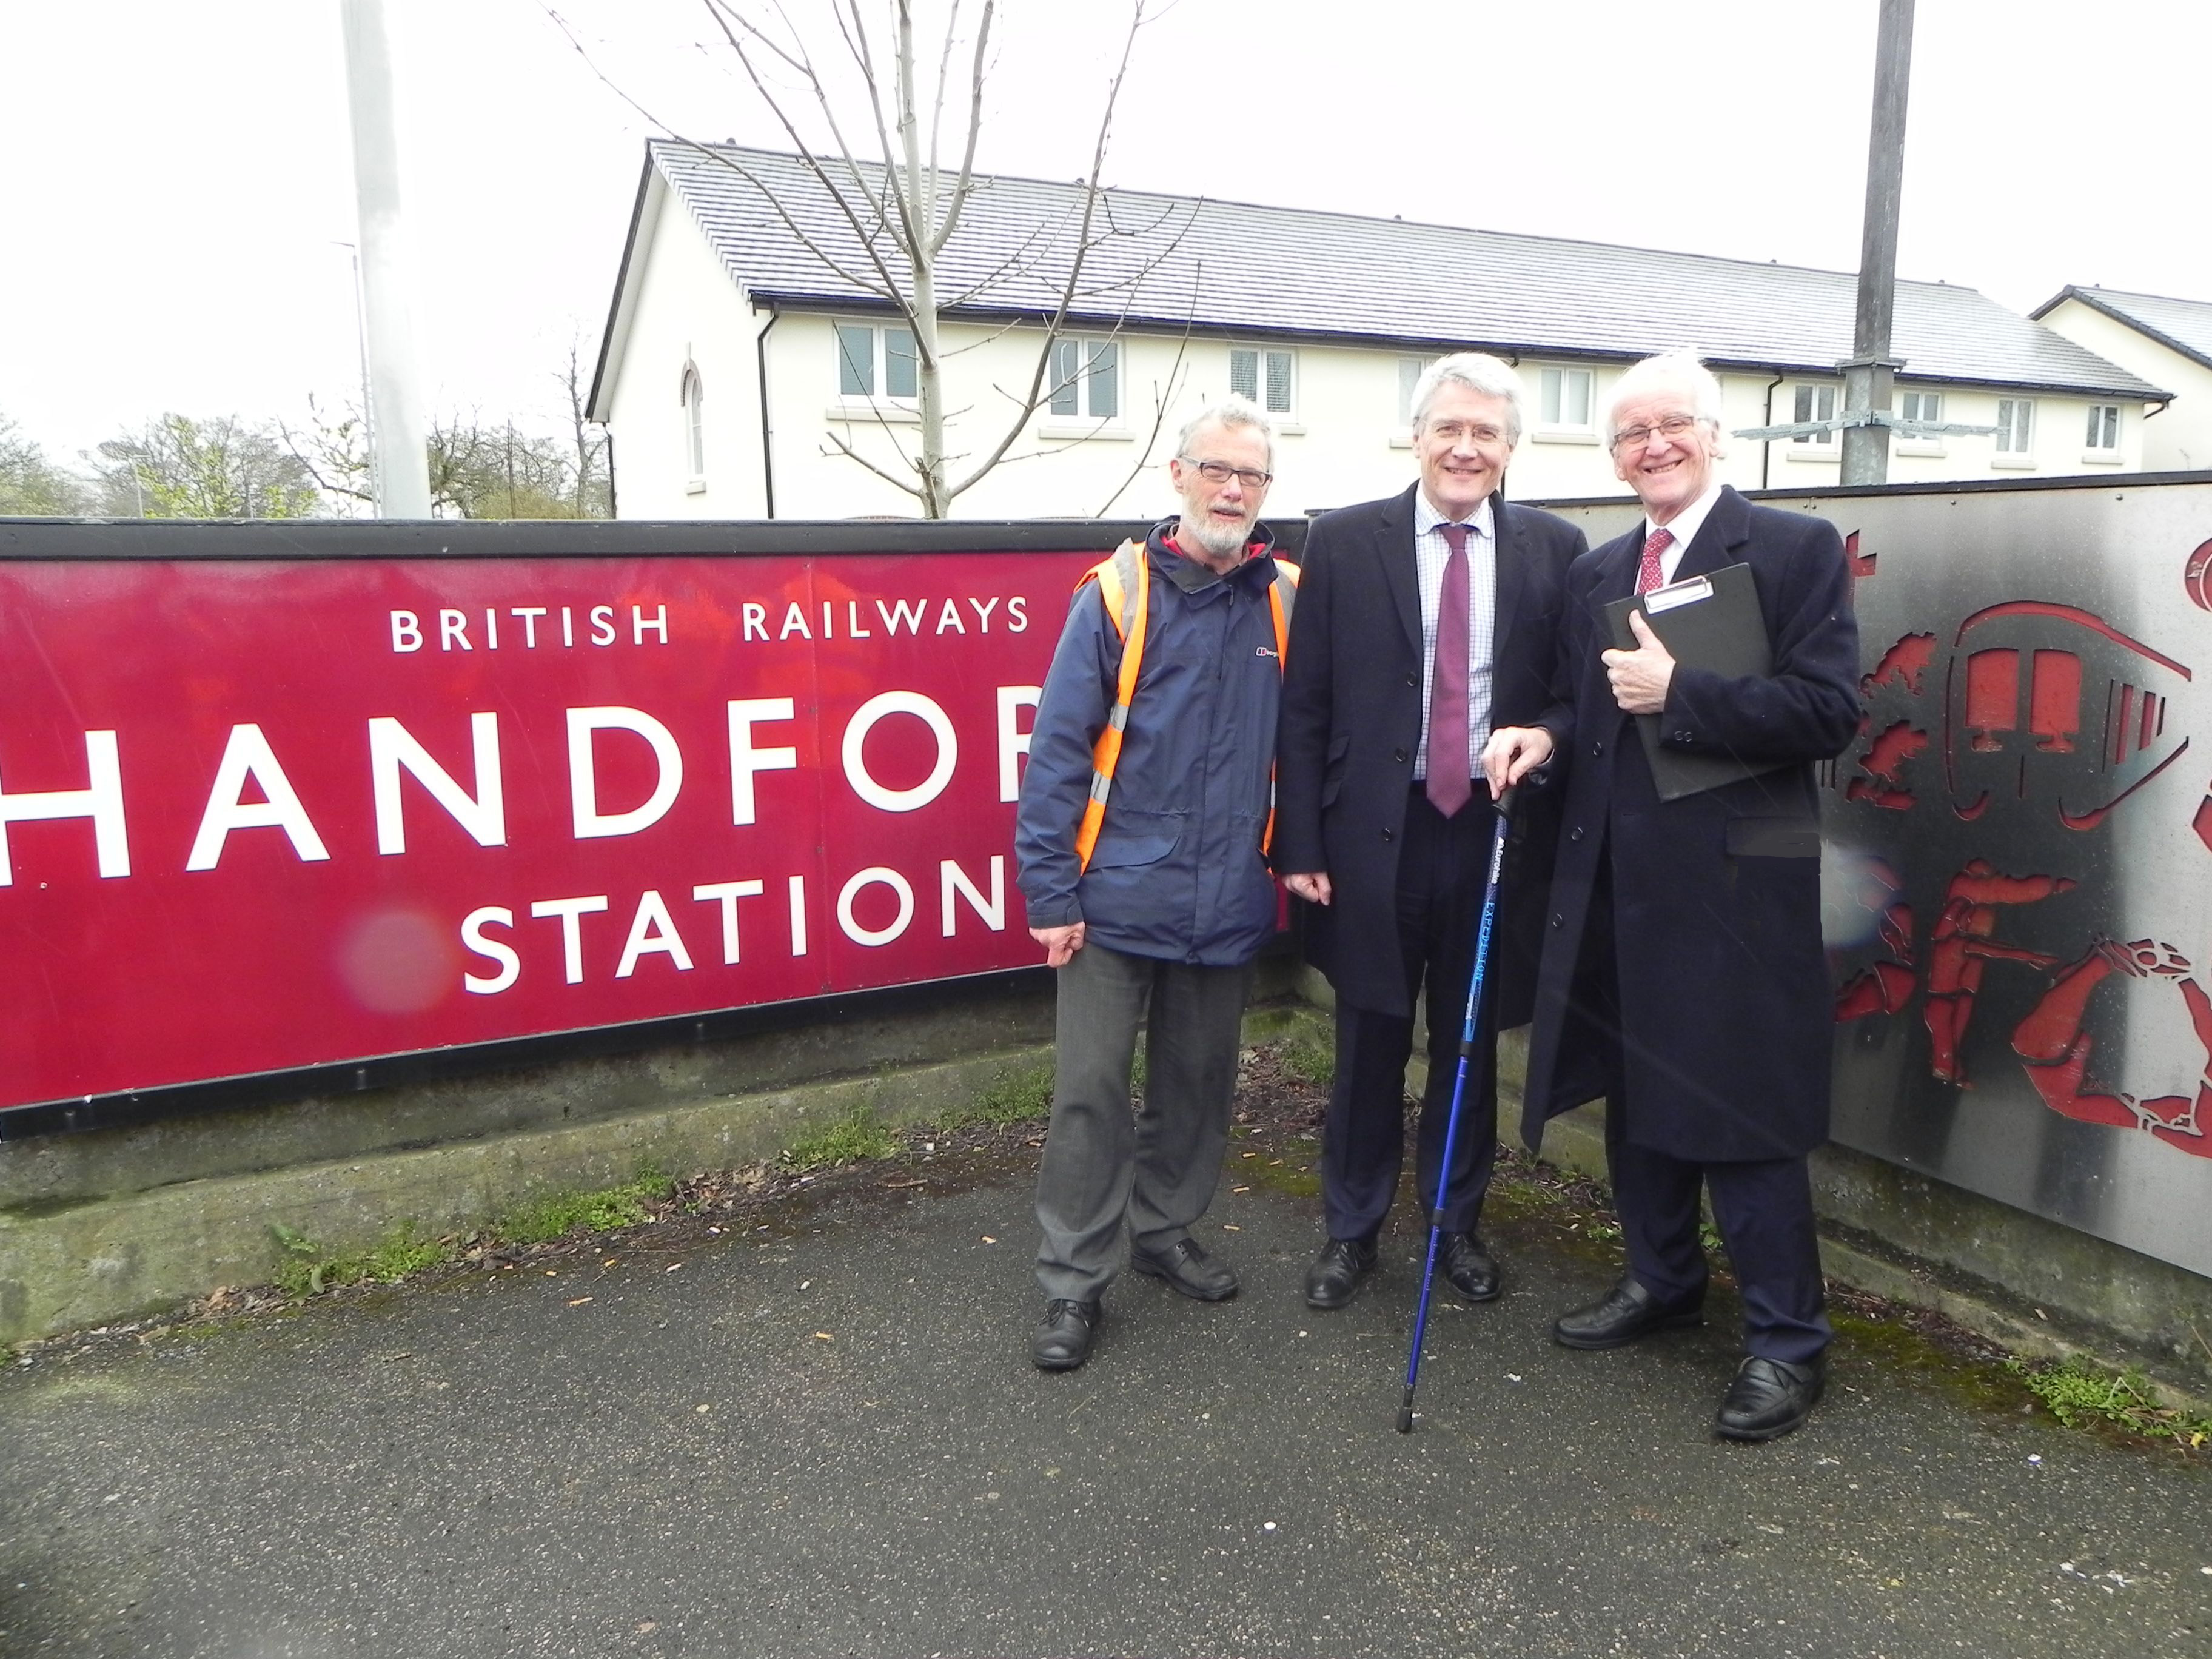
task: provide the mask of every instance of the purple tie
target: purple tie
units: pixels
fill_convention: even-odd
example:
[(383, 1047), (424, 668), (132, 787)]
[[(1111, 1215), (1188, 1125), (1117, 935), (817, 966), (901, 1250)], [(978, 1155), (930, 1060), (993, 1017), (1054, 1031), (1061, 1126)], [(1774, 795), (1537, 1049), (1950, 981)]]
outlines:
[(1469, 652), (1469, 568), (1466, 549), (1469, 527), (1457, 523), (1438, 526), (1450, 550), (1443, 572), (1438, 607), (1430, 707), (1425, 795), (1446, 818), (1455, 815), (1470, 799), (1468, 673)]

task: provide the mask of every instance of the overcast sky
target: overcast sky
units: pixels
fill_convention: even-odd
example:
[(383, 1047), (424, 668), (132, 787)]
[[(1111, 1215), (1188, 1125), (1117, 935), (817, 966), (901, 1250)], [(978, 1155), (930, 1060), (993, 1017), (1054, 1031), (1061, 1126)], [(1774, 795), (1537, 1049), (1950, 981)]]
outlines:
[[(1857, 263), (1875, 0), (1177, 0), (1140, 35), (1104, 174), (1109, 184), (1851, 270)], [(59, 460), (161, 410), (299, 419), (311, 393), (329, 405), (359, 395), (350, 255), (354, 207), (337, 0), (106, 0), (96, 5), (0, 0), (0, 156), (7, 157), (7, 234), (0, 253), (0, 408)], [(647, 137), (657, 131), (607, 82), (690, 137), (781, 142), (694, 0), (551, 0), (592, 56), (587, 64), (537, 0), (390, 0), (403, 106), (404, 185), (419, 259), (420, 319), (438, 408), (552, 428), (562, 413), (554, 377), (573, 338), (595, 355)], [(1923, 0), (1918, 9), (1899, 271), (1972, 286), (2024, 312), (2070, 282), (2212, 299), (2203, 74), (2212, 58), (2212, 8), (2193, 0)], [(1097, 112), (1118, 45), (1119, 0), (1004, 0), (980, 157), (985, 168), (1069, 179), (1088, 172)], [(794, 18), (825, 21), (830, 0), (785, 0)]]

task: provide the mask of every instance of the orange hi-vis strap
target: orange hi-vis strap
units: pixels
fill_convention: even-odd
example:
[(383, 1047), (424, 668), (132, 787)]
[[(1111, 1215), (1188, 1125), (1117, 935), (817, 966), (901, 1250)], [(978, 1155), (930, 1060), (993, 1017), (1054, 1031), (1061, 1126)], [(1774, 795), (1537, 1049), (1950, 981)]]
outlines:
[[(1079, 869), (1087, 870), (1103, 824), (1140, 666), (1146, 633), (1150, 583), (1143, 541), (1125, 541), (1112, 556), (1087, 570), (1078, 584), (1097, 582), (1103, 605), (1123, 644), (1114, 703), (1106, 725), (1094, 745), (1092, 776), (1088, 799), (1075, 839)], [(1277, 573), (1268, 592), (1279, 672), (1286, 659), (1288, 629), (1299, 575), (1299, 567), (1279, 557), (1275, 560)], [(1271, 763), (1269, 812), (1261, 848), (1264, 854), (1272, 844), (1273, 772)]]

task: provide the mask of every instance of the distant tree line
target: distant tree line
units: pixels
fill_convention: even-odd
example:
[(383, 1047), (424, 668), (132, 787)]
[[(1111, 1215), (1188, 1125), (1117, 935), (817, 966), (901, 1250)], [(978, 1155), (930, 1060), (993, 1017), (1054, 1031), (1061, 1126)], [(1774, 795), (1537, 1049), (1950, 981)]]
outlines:
[[(368, 433), (357, 408), (328, 415), (311, 399), (308, 422), (250, 422), (233, 414), (203, 418), (167, 412), (81, 454), (81, 471), (55, 463), (4, 414), (0, 414), (0, 516), (282, 519), (366, 516), (373, 507)], [(561, 380), (568, 395), (571, 430), (559, 436), (457, 414), (434, 424), (427, 446), (433, 510), (441, 516), (477, 519), (611, 518), (612, 503), (607, 435), (586, 417), (576, 356), (573, 349)]]

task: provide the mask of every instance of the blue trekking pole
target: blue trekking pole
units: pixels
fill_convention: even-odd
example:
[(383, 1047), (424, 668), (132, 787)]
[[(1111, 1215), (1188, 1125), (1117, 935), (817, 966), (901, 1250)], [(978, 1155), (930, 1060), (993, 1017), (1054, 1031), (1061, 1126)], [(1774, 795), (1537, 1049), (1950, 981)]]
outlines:
[(1401, 1435), (1412, 1432), (1419, 1368), (1445, 1212), (1445, 1199), (1476, 1030), (1514, 794), (1510, 787), (1498, 798), (1496, 817), (1452, 1096), (1438, 1176), (1416, 1317), (1397, 1429)]

